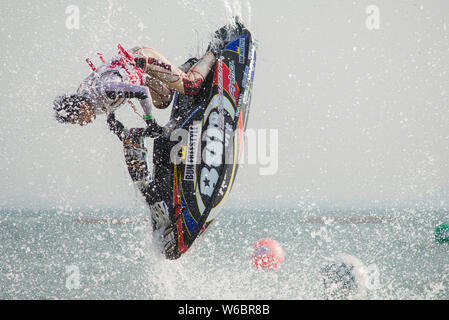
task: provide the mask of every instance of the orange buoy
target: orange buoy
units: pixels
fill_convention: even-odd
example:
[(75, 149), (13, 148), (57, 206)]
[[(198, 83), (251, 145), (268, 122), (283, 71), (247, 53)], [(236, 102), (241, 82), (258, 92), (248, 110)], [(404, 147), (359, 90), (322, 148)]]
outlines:
[(284, 253), (282, 248), (279, 243), (275, 240), (269, 238), (265, 238), (260, 240), (253, 244), (253, 251), (251, 257), (253, 265), (257, 268), (266, 269), (278, 269), (283, 262), (284, 258)]

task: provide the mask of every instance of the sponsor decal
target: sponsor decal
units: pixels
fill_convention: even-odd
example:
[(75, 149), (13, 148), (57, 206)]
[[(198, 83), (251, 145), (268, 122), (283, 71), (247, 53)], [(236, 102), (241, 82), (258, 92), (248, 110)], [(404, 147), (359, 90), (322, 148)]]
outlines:
[(228, 87), (228, 91), (230, 95), (230, 96), (234, 98), (234, 102), (236, 100), (235, 97), (236, 86), (235, 75), (235, 64), (233, 60), (232, 59), (229, 63), (229, 70), (228, 81), (229, 79)]
[(201, 126), (199, 122), (189, 127), (189, 132), (187, 149), (187, 153), (185, 161), (186, 161), (184, 173), (184, 180), (189, 181), (194, 181), (195, 171), (195, 165), (197, 164), (198, 150), (199, 139), (201, 130)]
[[(238, 84), (235, 80), (235, 65), (231, 59), (229, 68), (223, 63), (217, 62), (217, 66), (218, 72), (215, 72), (214, 76), (213, 85), (219, 85), (219, 106), (224, 104), (222, 99), (223, 95), (223, 90), (226, 90), (229, 94), (232, 100), (237, 104), (239, 98), (240, 90)], [(232, 85), (231, 83), (231, 79), (233, 79)], [(231, 68), (234, 68), (232, 72)], [(231, 73), (234, 72), (233, 76)]]
[(223, 88), (223, 63), (222, 58), (221, 56), (218, 62), (218, 76), (219, 96), (219, 100), (218, 107), (219, 113), (218, 126), (223, 132), (224, 128), (224, 122), (223, 101), (223, 93), (224, 95)]
[(237, 106), (236, 112), (237, 116), (239, 116), (242, 106), (244, 94), (242, 92), (239, 97), (239, 100)]
[(239, 62), (240, 64), (244, 64), (245, 63), (246, 49), (246, 44), (245, 37), (241, 37), (239, 40)]
[(211, 197), (212, 195), (219, 177), (219, 174), (216, 168), (220, 168), (223, 164), (224, 140), (223, 131), (218, 130), (219, 122), (219, 116), (218, 112), (214, 110), (211, 113), (209, 117), (209, 123), (203, 139), (207, 140), (204, 150), (205, 153), (203, 157), (205, 165), (201, 170), (200, 181), (200, 190), (201, 194)]
[(242, 87), (245, 88), (246, 88), (248, 75), (249, 71), (249, 67), (247, 66), (245, 66), (244, 74), (243, 76)]
[(149, 57), (148, 59), (148, 63), (152, 65), (158, 66), (168, 71), (172, 71), (171, 65), (167, 64), (156, 59), (152, 57)]
[(254, 54), (252, 64), (251, 82), (252, 83), (254, 83), (254, 76), (256, 61), (256, 52), (254, 49)]
[(123, 91), (106, 91), (106, 95), (109, 99), (114, 100), (120, 98), (130, 99), (134, 98), (141, 99), (146, 99), (147, 97), (147, 95), (141, 92)]

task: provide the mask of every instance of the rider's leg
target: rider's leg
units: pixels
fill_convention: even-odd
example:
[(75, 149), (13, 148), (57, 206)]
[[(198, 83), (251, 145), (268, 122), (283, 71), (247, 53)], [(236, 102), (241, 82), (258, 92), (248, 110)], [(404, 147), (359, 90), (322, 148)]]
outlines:
[(132, 51), (135, 58), (145, 58), (145, 63), (144, 70), (151, 76), (161, 81), (171, 88), (176, 90), (182, 94), (194, 95), (198, 92), (203, 82), (216, 60), (214, 55), (210, 52), (207, 52), (188, 72), (184, 72), (179, 68), (172, 64), (170, 61), (157, 51), (151, 48), (143, 47), (145, 48), (137, 48)]
[[(172, 100), (173, 96), (173, 89), (163, 82), (153, 77), (148, 77), (145, 84), (150, 90), (150, 94), (152, 98), (153, 103), (156, 108), (163, 109), (167, 108), (170, 104)], [(191, 58), (182, 65), (178, 67), (182, 72), (186, 73), (198, 62), (198, 58)]]
[(150, 93), (154, 106), (159, 109), (163, 109), (167, 108), (170, 104), (172, 100), (173, 96), (173, 89), (171, 88), (161, 81), (153, 77), (149, 77), (146, 81), (145, 85), (150, 89)]

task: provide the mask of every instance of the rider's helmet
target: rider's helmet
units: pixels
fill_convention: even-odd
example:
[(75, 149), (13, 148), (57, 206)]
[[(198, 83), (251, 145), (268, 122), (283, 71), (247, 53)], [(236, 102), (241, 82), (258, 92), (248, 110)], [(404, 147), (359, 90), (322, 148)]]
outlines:
[(53, 108), (55, 112), (55, 117), (58, 122), (63, 123), (70, 123), (77, 120), (81, 112), (81, 107), (87, 105), (85, 104), (90, 104), (90, 101), (84, 96), (77, 94), (72, 94), (68, 95), (63, 95), (59, 96), (54, 100), (53, 104)]

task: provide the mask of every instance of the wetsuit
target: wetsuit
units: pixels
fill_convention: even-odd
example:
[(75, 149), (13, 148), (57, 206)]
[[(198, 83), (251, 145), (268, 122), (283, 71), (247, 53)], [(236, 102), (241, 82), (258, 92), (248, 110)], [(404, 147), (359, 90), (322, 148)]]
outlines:
[(208, 51), (197, 63), (190, 68), (184, 66), (180, 67), (176, 67), (166, 58), (156, 50), (147, 47), (141, 48), (134, 48), (131, 53), (135, 59), (138, 66), (143, 69), (145, 73), (149, 76), (145, 84), (150, 90), (153, 102), (157, 108), (166, 108), (170, 103), (174, 89), (182, 94), (190, 95), (194, 95), (198, 93), (205, 78), (216, 60), (215, 55)]
[(177, 90), (182, 94), (194, 95), (198, 92), (204, 80), (215, 61), (215, 56), (209, 52), (192, 67), (187, 73), (172, 64), (156, 50), (148, 48), (134, 48), (131, 55), (119, 46), (120, 51), (118, 56), (97, 69), (92, 66), (95, 71), (85, 79), (76, 92), (82, 95), (90, 100), (96, 114), (115, 112), (127, 99), (136, 98), (140, 101), (141, 106), (146, 116), (151, 116), (153, 106), (164, 108), (170, 104), (173, 94), (173, 90)]

